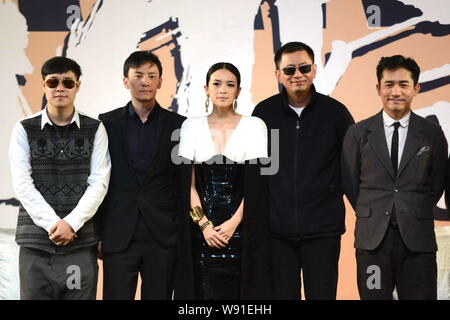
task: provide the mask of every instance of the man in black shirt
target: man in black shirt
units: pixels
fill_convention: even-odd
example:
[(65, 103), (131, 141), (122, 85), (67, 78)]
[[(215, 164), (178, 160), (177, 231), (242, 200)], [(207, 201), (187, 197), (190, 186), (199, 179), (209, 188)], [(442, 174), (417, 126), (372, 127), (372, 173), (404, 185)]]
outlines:
[[(142, 278), (141, 299), (171, 299), (175, 284), (175, 275), (176, 261), (183, 260), (176, 253), (187, 253), (189, 248), (181, 250), (178, 245), (186, 245), (190, 242), (183, 239), (182, 231), (188, 224), (188, 203), (183, 209), (181, 193), (188, 193), (190, 184), (187, 180), (183, 183), (181, 166), (175, 165), (172, 156), (177, 141), (172, 141), (172, 133), (181, 127), (184, 117), (162, 108), (156, 100), (156, 94), (162, 83), (162, 68), (159, 58), (148, 51), (136, 51), (127, 58), (124, 65), (124, 86), (130, 90), (131, 100), (127, 105), (99, 116), (105, 125), (109, 139), (109, 150), (111, 155), (112, 169), (109, 191), (98, 214), (102, 247), (104, 275), (103, 292), (103, 299), (134, 299), (139, 272)], [(189, 294), (181, 289), (176, 292), (177, 297), (190, 298)], [(192, 288), (192, 283), (188, 283), (190, 276), (182, 277), (187, 288)], [(188, 179), (190, 171), (186, 170), (185, 178)]]
[(280, 140), (271, 142), (272, 150), (278, 142), (279, 155), (271, 154), (272, 161), (278, 157), (279, 161), (279, 169), (276, 174), (267, 176), (269, 208), (274, 296), (279, 299), (299, 299), (302, 273), (306, 299), (335, 299), (336, 296), (341, 235), (345, 232), (345, 207), (343, 203), (340, 172), (340, 158), (342, 141), (347, 129), (354, 121), (351, 115), (343, 104), (332, 98), (316, 92), (313, 82), (317, 68), (314, 62), (314, 53), (310, 47), (301, 42), (290, 42), (281, 47), (275, 55), (276, 75), (278, 81), (283, 87), (281, 92), (259, 103), (252, 114), (264, 120), (269, 130), (278, 130)]

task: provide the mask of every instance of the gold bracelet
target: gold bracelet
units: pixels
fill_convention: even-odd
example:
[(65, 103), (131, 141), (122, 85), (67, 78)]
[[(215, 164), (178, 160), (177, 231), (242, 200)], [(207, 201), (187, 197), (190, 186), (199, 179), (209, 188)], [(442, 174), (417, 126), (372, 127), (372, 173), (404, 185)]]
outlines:
[(192, 208), (191, 208), (189, 212), (190, 216), (192, 219), (194, 223), (198, 224), (198, 223), (204, 216), (204, 214), (202, 209), (200, 206), (196, 206)]
[(202, 231), (210, 224), (211, 224), (213, 223), (209, 220), (207, 221), (200, 226), (200, 230)]

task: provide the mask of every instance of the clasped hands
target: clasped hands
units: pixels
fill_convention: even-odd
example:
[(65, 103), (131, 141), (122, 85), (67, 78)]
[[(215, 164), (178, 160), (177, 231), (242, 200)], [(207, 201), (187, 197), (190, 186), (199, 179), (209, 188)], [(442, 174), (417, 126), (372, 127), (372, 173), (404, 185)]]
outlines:
[(70, 243), (76, 239), (77, 237), (76, 233), (74, 231), (70, 225), (65, 221), (64, 220), (60, 220), (51, 228), (49, 234), (49, 238), (52, 242), (58, 246), (64, 246)]
[(229, 240), (233, 235), (238, 225), (231, 219), (230, 219), (218, 226), (214, 226), (210, 223), (203, 231), (203, 235), (207, 243), (210, 247), (219, 248), (223, 248), (227, 245)]

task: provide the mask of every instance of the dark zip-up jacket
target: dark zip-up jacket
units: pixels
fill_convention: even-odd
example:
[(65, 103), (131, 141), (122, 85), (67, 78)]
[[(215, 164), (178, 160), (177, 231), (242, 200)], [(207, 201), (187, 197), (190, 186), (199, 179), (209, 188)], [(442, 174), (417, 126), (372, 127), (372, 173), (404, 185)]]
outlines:
[(340, 172), (340, 158), (343, 139), (348, 127), (354, 123), (353, 118), (347, 109), (343, 104), (332, 98), (318, 93), (312, 85), (312, 94), (310, 103), (305, 107), (300, 117), (289, 105), (286, 92), (284, 88), (281, 93), (273, 96), (261, 102), (254, 108), (253, 115), (265, 120), (269, 133), (270, 145), (269, 152), (273, 166), (277, 158), (275, 151), (276, 140), (270, 139), (272, 129), (279, 129), (279, 169), (277, 173), (264, 178), (268, 185), (268, 207), (270, 211), (270, 229), (273, 236), (300, 240), (304, 239), (342, 235), (345, 231), (345, 210)]

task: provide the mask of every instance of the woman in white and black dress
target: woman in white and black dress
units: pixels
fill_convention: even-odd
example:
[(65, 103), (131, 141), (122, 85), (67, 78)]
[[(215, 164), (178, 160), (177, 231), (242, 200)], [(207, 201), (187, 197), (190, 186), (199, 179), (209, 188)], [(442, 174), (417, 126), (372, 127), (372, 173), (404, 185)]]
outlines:
[[(253, 255), (245, 252), (248, 248), (257, 251), (255, 240), (249, 247), (245, 244), (246, 237), (251, 237), (250, 232), (258, 232), (257, 228), (246, 228), (247, 221), (244, 213), (246, 188), (250, 187), (244, 183), (246, 161), (267, 156), (267, 129), (263, 121), (255, 117), (241, 115), (236, 112), (237, 99), (240, 92), (240, 73), (234, 65), (224, 62), (212, 65), (207, 74), (205, 89), (207, 97), (205, 105), (207, 113), (210, 107), (213, 111), (207, 116), (186, 119), (182, 126), (179, 151), (179, 155), (193, 161), (190, 201), (191, 216), (196, 224), (193, 237), (194, 268), (197, 298), (208, 300), (258, 298), (253, 295), (249, 298), (245, 295), (249, 286), (256, 290), (262, 279), (247, 279), (242, 272), (245, 257)], [(244, 264), (248, 267), (257, 268), (258, 258), (252, 257), (251, 262)], [(251, 270), (245, 274), (252, 274)]]

